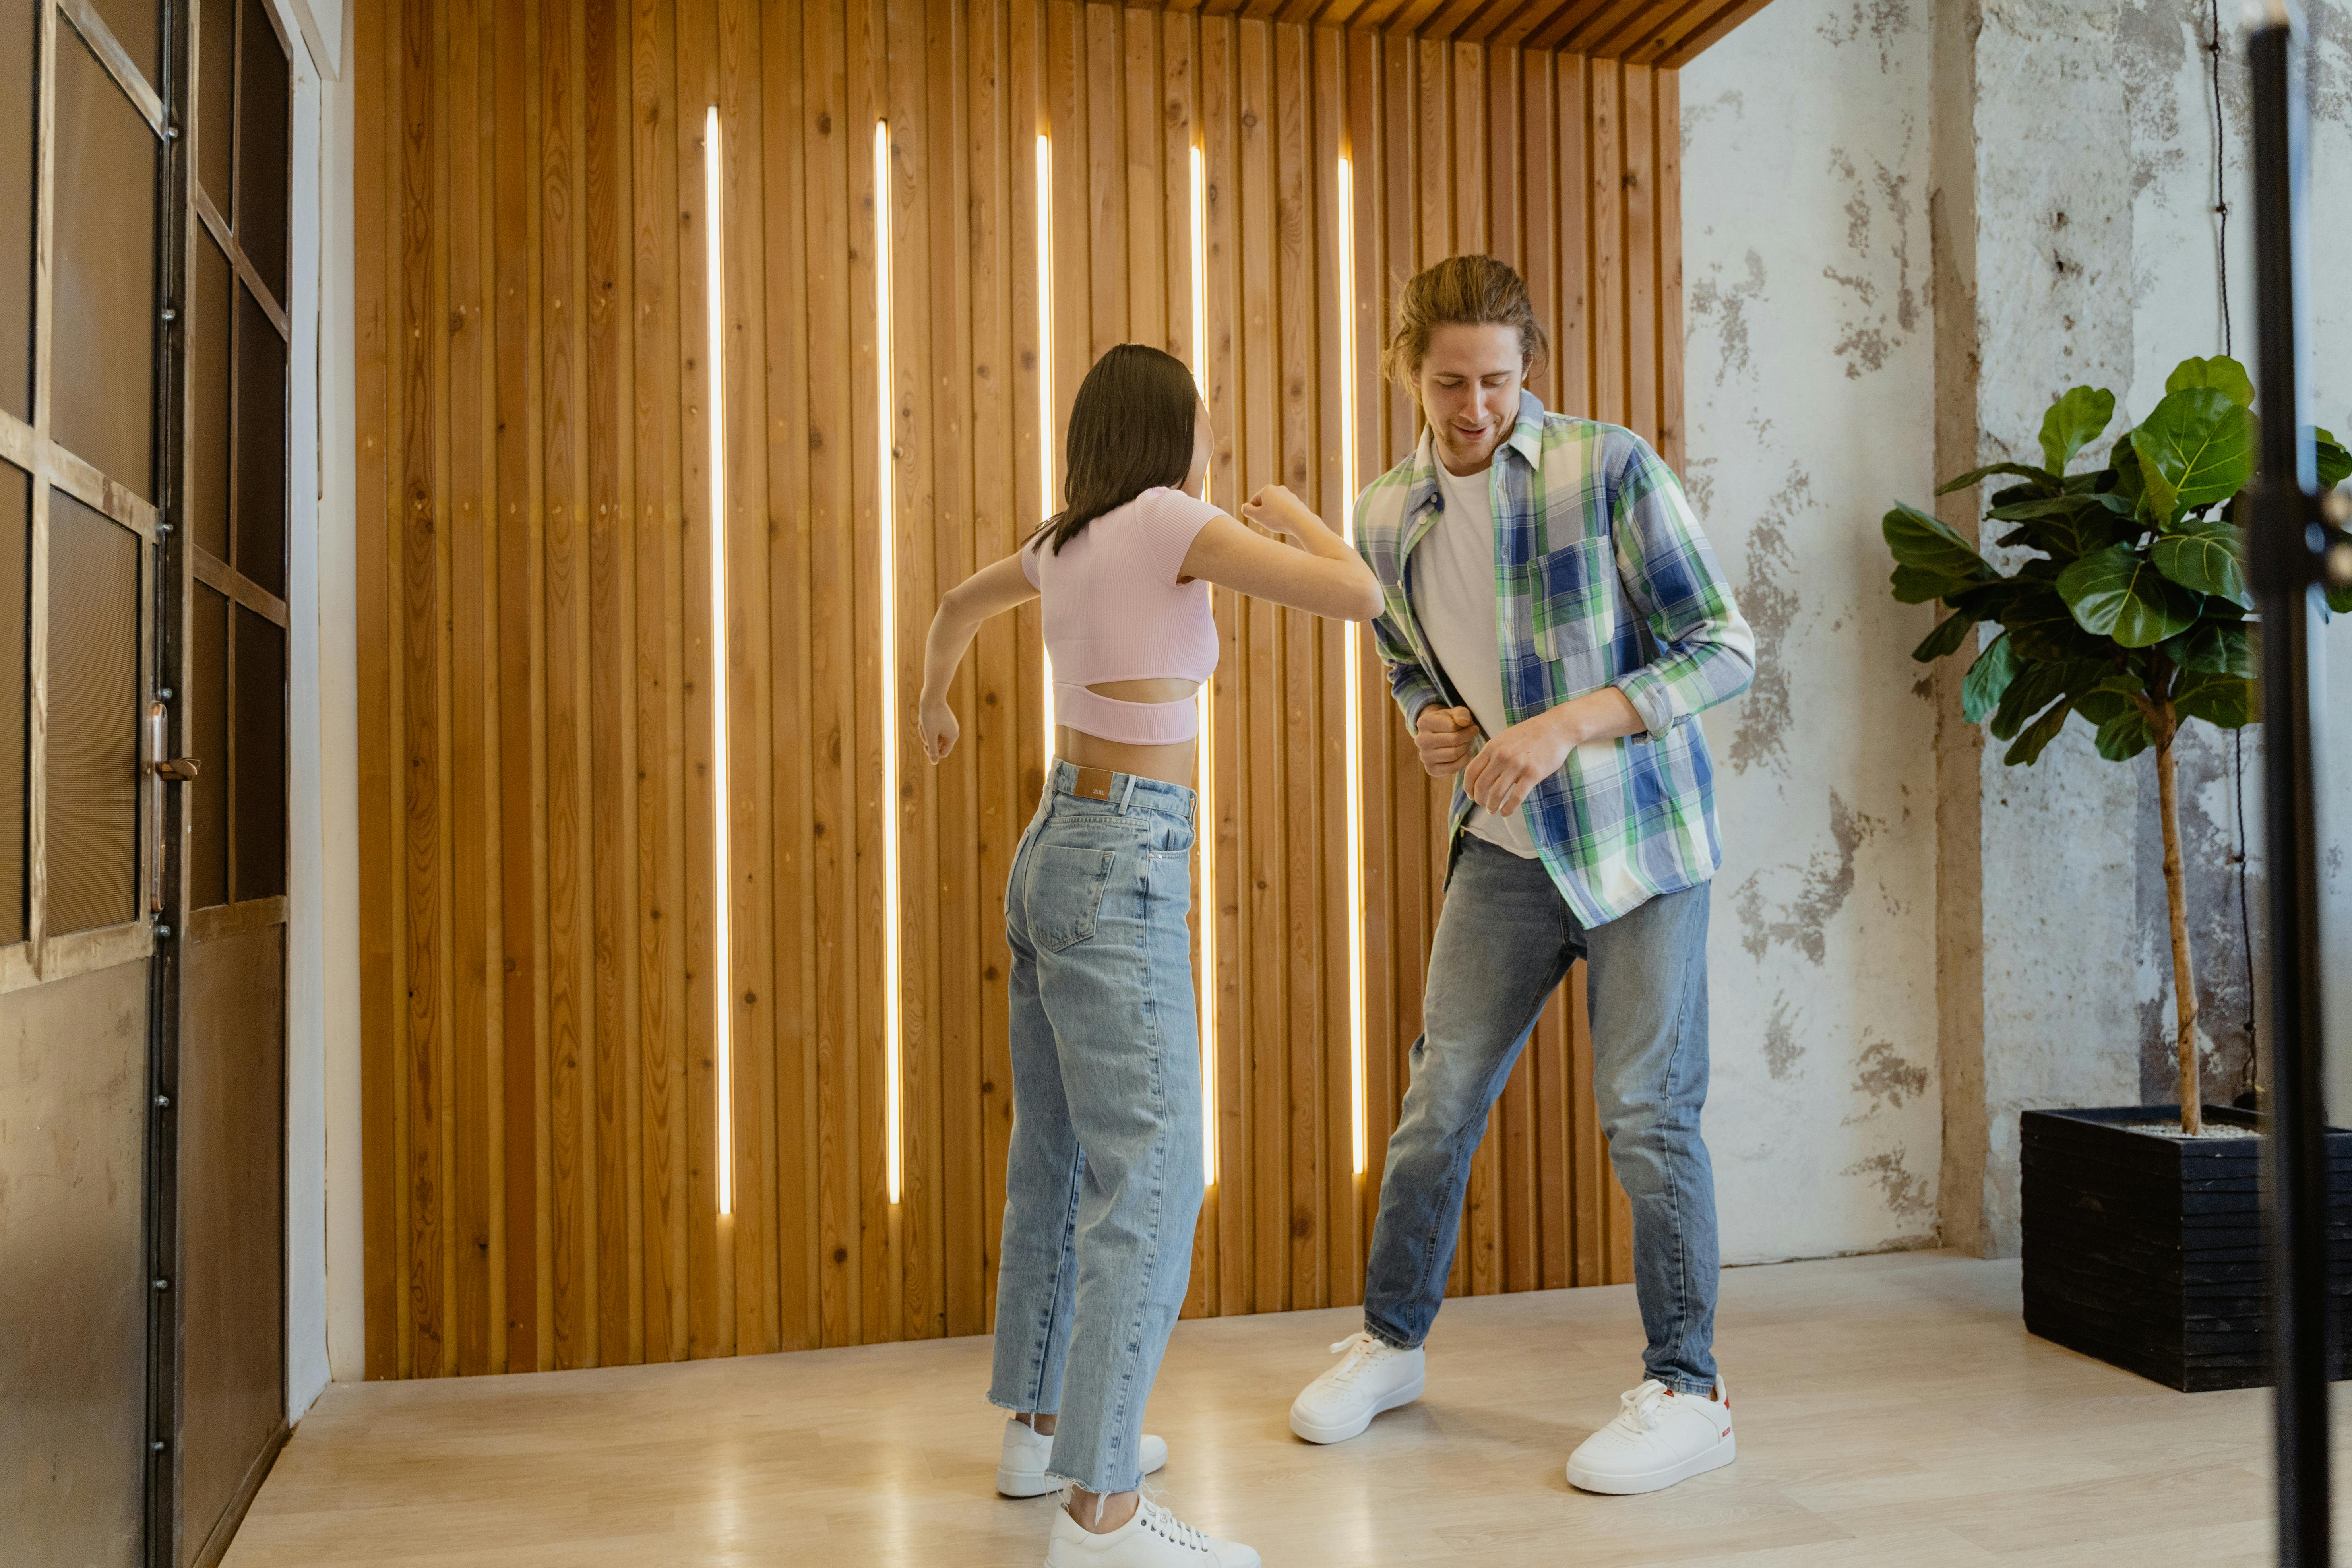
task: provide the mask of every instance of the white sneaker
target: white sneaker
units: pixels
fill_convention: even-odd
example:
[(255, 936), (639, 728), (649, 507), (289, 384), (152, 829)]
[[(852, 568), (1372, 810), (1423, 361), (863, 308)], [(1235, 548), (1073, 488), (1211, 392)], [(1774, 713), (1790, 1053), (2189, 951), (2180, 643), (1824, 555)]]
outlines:
[(1652, 1379), (1622, 1395), (1620, 1415), (1580, 1444), (1566, 1464), (1566, 1478), (1571, 1485), (1585, 1491), (1618, 1495), (1651, 1492), (1735, 1461), (1736, 1447), (1727, 1386), (1719, 1376), (1709, 1396), (1675, 1393)]
[(1169, 1510), (1146, 1498), (1139, 1498), (1135, 1514), (1118, 1529), (1100, 1535), (1084, 1530), (1064, 1508), (1055, 1510), (1045, 1568), (1261, 1568), (1260, 1553), (1246, 1545), (1214, 1539), (1174, 1518)]
[(1333, 1353), (1347, 1352), (1342, 1362), (1313, 1381), (1294, 1401), (1289, 1418), (1291, 1428), (1300, 1438), (1321, 1445), (1344, 1441), (1362, 1433), (1375, 1415), (1406, 1405), (1422, 1396), (1425, 1379), (1425, 1357), (1423, 1349), (1398, 1350), (1362, 1331), (1330, 1347)]
[[(1018, 1419), (1007, 1418), (997, 1477), (997, 1489), (1001, 1495), (1013, 1498), (1032, 1498), (1062, 1489), (1062, 1480), (1047, 1479), (1045, 1472), (1053, 1444), (1053, 1436), (1036, 1432)], [(1168, 1447), (1161, 1437), (1147, 1434), (1140, 1438), (1139, 1468), (1144, 1475), (1155, 1474), (1168, 1463)]]

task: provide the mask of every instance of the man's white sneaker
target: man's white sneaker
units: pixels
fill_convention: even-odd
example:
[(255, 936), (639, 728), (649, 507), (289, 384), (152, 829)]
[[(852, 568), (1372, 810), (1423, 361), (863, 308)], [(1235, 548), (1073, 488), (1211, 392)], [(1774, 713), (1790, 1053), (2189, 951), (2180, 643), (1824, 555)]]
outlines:
[(1423, 1349), (1398, 1350), (1362, 1331), (1330, 1347), (1334, 1353), (1346, 1352), (1340, 1363), (1313, 1381), (1295, 1400), (1288, 1415), (1291, 1428), (1300, 1438), (1321, 1445), (1343, 1441), (1362, 1434), (1375, 1415), (1409, 1404), (1422, 1395), (1425, 1379), (1425, 1357)]
[[(1047, 1479), (1045, 1472), (1053, 1444), (1052, 1436), (1038, 1433), (1018, 1419), (1007, 1418), (996, 1482), (999, 1493), (1010, 1498), (1032, 1498), (1062, 1489), (1063, 1481)], [(1153, 1474), (1165, 1466), (1169, 1453), (1164, 1439), (1146, 1433), (1140, 1441), (1139, 1468), (1144, 1475)]]
[(1135, 1514), (1118, 1530), (1099, 1534), (1086, 1531), (1063, 1509), (1055, 1510), (1045, 1563), (1047, 1568), (1261, 1568), (1260, 1553), (1246, 1545), (1214, 1539), (1178, 1520), (1164, 1508), (1145, 1498), (1139, 1498)]
[(1586, 1491), (1617, 1495), (1651, 1492), (1734, 1462), (1736, 1448), (1727, 1384), (1718, 1377), (1709, 1396), (1675, 1393), (1652, 1379), (1622, 1395), (1620, 1415), (1580, 1444), (1566, 1464), (1569, 1483)]

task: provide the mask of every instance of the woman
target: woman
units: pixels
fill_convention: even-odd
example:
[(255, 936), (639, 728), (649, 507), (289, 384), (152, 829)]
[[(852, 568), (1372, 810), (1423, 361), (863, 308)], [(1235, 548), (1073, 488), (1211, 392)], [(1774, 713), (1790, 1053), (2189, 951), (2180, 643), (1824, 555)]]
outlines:
[(947, 756), (960, 731), (946, 692), (979, 624), (1040, 595), (1058, 721), (1045, 791), (1016, 853), (1006, 896), (1015, 1119), (1000, 1260), (992, 1403), (1009, 1410), (999, 1490), (1027, 1496), (1066, 1486), (1045, 1559), (1051, 1568), (1256, 1568), (1255, 1551), (1207, 1537), (1139, 1495), (1140, 1477), (1165, 1461), (1165, 1444), (1140, 1433), (1142, 1410), (1185, 1293), (1202, 1189), (1200, 1053), (1187, 940), (1198, 690), (1218, 658), (1209, 584), (1325, 616), (1368, 621), (1381, 607), (1375, 579), (1351, 549), (1282, 486), (1263, 489), (1241, 511), (1297, 547), (1264, 537), (1200, 499), (1211, 451), (1208, 420), (1186, 366), (1160, 350), (1125, 343), (1101, 357), (1077, 391), (1067, 432), (1066, 506), (1019, 550), (948, 593), (930, 628), (919, 721), (928, 756)]

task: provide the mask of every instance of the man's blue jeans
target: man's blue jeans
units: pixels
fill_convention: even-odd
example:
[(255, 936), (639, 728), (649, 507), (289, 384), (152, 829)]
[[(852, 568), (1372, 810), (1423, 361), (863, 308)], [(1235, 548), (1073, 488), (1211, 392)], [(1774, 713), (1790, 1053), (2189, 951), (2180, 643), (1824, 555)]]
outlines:
[(1589, 931), (1580, 925), (1539, 863), (1465, 835), (1451, 873), (1428, 967), (1422, 1034), (1411, 1051), (1411, 1082), (1391, 1142), (1367, 1272), (1364, 1323), (1373, 1337), (1400, 1349), (1421, 1345), (1441, 1305), (1456, 1241), (1470, 1161), (1496, 1100), (1545, 1002), (1578, 957), (1586, 957), (1597, 1110), (1617, 1175), (1632, 1201), (1635, 1288), (1647, 1339), (1645, 1374), (1679, 1392), (1710, 1392), (1717, 1372), (1711, 1350), (1719, 1261), (1712, 1169), (1699, 1130), (1708, 1076), (1706, 957), (1709, 885), (1653, 898), (1626, 915)]

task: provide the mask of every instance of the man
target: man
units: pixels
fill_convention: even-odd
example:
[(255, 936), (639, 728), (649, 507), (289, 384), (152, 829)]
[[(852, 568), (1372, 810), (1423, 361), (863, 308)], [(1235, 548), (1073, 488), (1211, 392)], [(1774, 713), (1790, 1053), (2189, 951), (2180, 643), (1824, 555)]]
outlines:
[(1599, 1119), (1632, 1205), (1636, 1290), (1647, 1338), (1643, 1381), (1567, 1463), (1568, 1480), (1592, 1492), (1645, 1493), (1733, 1461), (1727, 1393), (1711, 1354), (1718, 1258), (1711, 1165), (1699, 1130), (1707, 1077), (1706, 953), (1709, 882), (1720, 863), (1708, 751), (1695, 714), (1745, 689), (1753, 676), (1754, 642), (1671, 471), (1633, 432), (1546, 411), (1522, 386), (1548, 347), (1518, 275), (1489, 257), (1446, 259), (1407, 285), (1382, 369), (1419, 397), (1427, 426), (1416, 450), (1358, 499), (1356, 539), (1384, 592), (1376, 641), (1427, 773), (1454, 778), (1446, 894), (1432, 952), (1410, 1086), (1390, 1148), (1367, 1271), (1364, 1329), (1292, 1405), (1292, 1429), (1309, 1442), (1341, 1442), (1423, 1390), (1423, 1341), (1443, 1301), (1473, 1152), (1536, 1016), (1577, 957), (1586, 958)]

